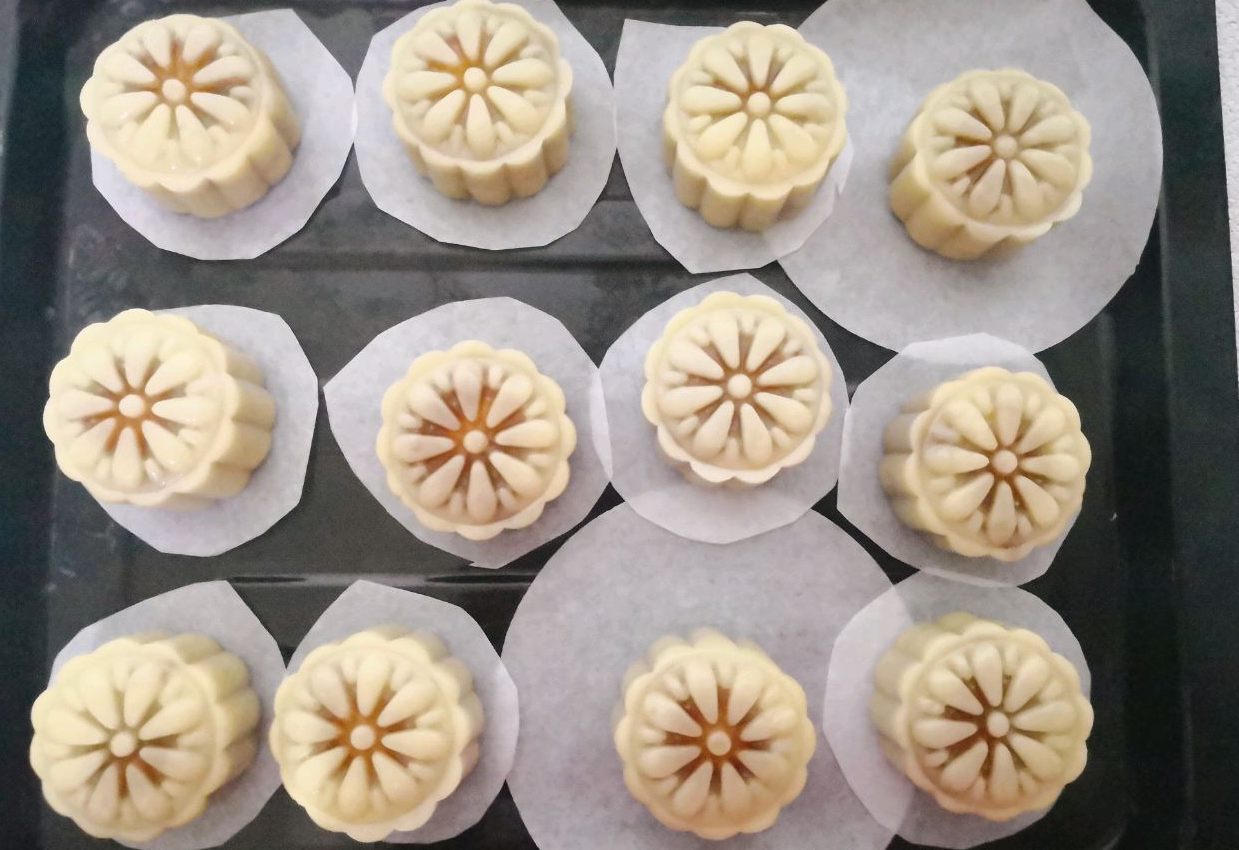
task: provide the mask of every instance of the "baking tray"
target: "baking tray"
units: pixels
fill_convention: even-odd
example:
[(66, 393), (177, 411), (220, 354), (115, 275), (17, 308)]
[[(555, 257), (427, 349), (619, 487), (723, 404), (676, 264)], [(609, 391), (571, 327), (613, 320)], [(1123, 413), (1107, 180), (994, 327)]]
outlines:
[[(43, 686), (51, 657), (79, 628), (135, 601), (196, 581), (228, 578), (288, 654), (337, 593), (361, 576), (443, 598), (469, 610), (498, 647), (522, 592), (559, 543), (551, 543), (498, 573), (473, 570), (408, 535), (367, 493), (347, 466), (320, 411), (303, 501), (264, 537), (210, 560), (161, 555), (113, 524), (82, 488), (57, 475), (39, 422), (47, 375), (80, 326), (127, 308), (222, 302), (277, 312), (289, 322), (324, 382), (380, 331), (406, 317), (454, 299), (514, 295), (560, 318), (597, 362), (620, 331), (659, 301), (706, 278), (687, 274), (655, 243), (630, 197), (618, 162), (601, 199), (578, 230), (544, 249), (492, 253), (438, 244), (378, 211), (365, 193), (354, 160), (304, 231), (253, 262), (205, 263), (157, 250), (125, 225), (93, 188), (77, 93), (98, 50), (138, 21), (175, 11), (226, 14), (252, 10), (252, 4), (109, 0), (0, 0), (0, 676), (0, 751), (3, 759), (0, 848), (22, 850), (100, 846), (45, 806), (26, 760), (29, 703)], [(1131, 46), (1148, 72), (1162, 109), (1166, 175), (1158, 217), (1137, 272), (1099, 318), (1042, 356), (1058, 387), (1079, 405), (1095, 454), (1084, 511), (1048, 574), (1026, 586), (1065, 615), (1090, 660), (1097, 717), (1088, 768), (1048, 816), (1029, 830), (987, 847), (1015, 850), (1094, 848), (1239, 848), (1239, 823), (1233, 814), (1239, 775), (1239, 582), (1236, 578), (1239, 424), (1214, 9), (1201, 0), (1094, 0), (1096, 10)], [(612, 67), (624, 17), (721, 26), (743, 18), (799, 24), (817, 1), (788, 0), (775, 12), (741, 0), (609, 3), (565, 0), (566, 13)], [(372, 35), (419, 3), (310, 0), (291, 4), (353, 75)], [(237, 849), (354, 847), (347, 838), (318, 830), (280, 790), (257, 819), (225, 846)], [(826, 319), (773, 264), (756, 275), (796, 303), (823, 328), (853, 388), (892, 355)], [(533, 849), (506, 790), (478, 825), (442, 847), (477, 850)], [(862, 540), (894, 581), (911, 571)], [(832, 493), (815, 508), (845, 527)], [(591, 517), (620, 501), (609, 488)]]

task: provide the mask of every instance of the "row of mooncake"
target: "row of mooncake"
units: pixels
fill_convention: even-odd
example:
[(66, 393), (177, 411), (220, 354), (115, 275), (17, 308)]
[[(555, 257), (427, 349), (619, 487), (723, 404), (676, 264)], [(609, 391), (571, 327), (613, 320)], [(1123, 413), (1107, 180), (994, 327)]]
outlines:
[[(287, 174), (300, 139), (299, 121), (270, 60), (227, 22), (185, 14), (142, 23), (102, 52), (80, 96), (91, 144), (115, 163), (128, 180), (174, 211), (206, 217), (224, 216), (254, 203)], [(395, 43), (383, 90), (397, 134), (416, 167), (446, 196), (494, 205), (538, 193), (569, 159), (572, 73), (553, 32), (518, 5), (463, 0), (428, 13)], [(762, 231), (807, 206), (847, 142), (847, 97), (828, 56), (787, 26), (743, 22), (699, 41), (670, 80), (662, 130), (665, 159), (678, 198), (714, 226)], [(945, 256), (964, 259), (1028, 243), (1077, 212), (1092, 172), (1089, 125), (1059, 88), (1018, 70), (971, 71), (932, 90), (906, 130), (891, 164), (890, 205), (916, 242)]]
[[(257, 754), (260, 707), (244, 662), (206, 635), (151, 633), (120, 638), (69, 660), (34, 705), (30, 758), (50, 805), (93, 836), (143, 843), (202, 815), (213, 794), (248, 768)], [(286, 789), (320, 827), (369, 843), (424, 825), (469, 774), (486, 744), (484, 712), (469, 671), (434, 634), (385, 624), (313, 649), (276, 692), (269, 742)], [(1075, 668), (1034, 633), (959, 612), (909, 628), (882, 656), (874, 675), (871, 715), (886, 754), (907, 777), (949, 811), (1002, 820), (1050, 806), (1084, 768), (1093, 715)], [(614, 720), (614, 742), (629, 791), (665, 826), (713, 840), (764, 830), (800, 795), (817, 741), (802, 687), (756, 645), (703, 628), (684, 638), (670, 635), (656, 642), (625, 676)]]
[[(44, 423), (61, 469), (102, 501), (125, 502), (153, 509), (194, 509), (239, 493), (268, 453), (276, 410), (256, 362), (185, 318), (132, 310), (84, 329), (52, 374)], [(1037, 375), (986, 366), (911, 398), (885, 431), (885, 455), (877, 471), (899, 518), (958, 554), (1012, 561), (1058, 538), (1081, 503), (1091, 456), (1076, 407)], [(524, 354), (468, 339), (445, 351), (424, 353), (376, 403), (383, 412), (375, 447), (391, 488), (426, 527), (478, 540), (532, 525), (567, 486), (577, 435), (561, 389)], [(761, 485), (808, 458), (833, 412), (829, 392), (833, 371), (810, 326), (771, 298), (718, 292), (673, 317), (646, 357), (642, 408), (656, 435), (657, 450), (696, 484), (742, 488)]]

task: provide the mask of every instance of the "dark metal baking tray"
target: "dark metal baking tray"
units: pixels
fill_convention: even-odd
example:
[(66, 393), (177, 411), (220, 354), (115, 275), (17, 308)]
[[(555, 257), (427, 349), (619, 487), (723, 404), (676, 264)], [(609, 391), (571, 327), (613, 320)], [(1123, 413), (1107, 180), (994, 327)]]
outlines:
[[(305, 230), (254, 262), (205, 263), (157, 250), (122, 222), (93, 188), (77, 93), (98, 50), (140, 20), (178, 10), (220, 15), (250, 10), (251, 4), (112, 0), (0, 0), (0, 658), (1, 848), (17, 850), (99, 845), (45, 807), (26, 761), (29, 704), (43, 685), (51, 656), (77, 629), (130, 603), (194, 581), (228, 578), (288, 653), (338, 592), (361, 576), (435, 595), (467, 608), (498, 646), (525, 587), (558, 544), (551, 543), (498, 573), (474, 570), (411, 537), (368, 495), (347, 466), (320, 414), (303, 502), (268, 534), (218, 558), (162, 556), (114, 524), (80, 487), (57, 475), (39, 422), (47, 375), (79, 327), (125, 308), (225, 302), (277, 312), (288, 320), (324, 381), (377, 333), (404, 318), (450, 300), (504, 294), (520, 298), (562, 319), (597, 362), (622, 329), (659, 301), (697, 282), (657, 246), (633, 204), (618, 163), (601, 199), (578, 230), (544, 249), (492, 253), (437, 244), (374, 208), (352, 162)], [(1057, 384), (1080, 408), (1096, 454), (1083, 515), (1047, 575), (1026, 586), (1062, 612), (1080, 639), (1092, 666), (1097, 722), (1087, 771), (1043, 821), (993, 848), (1239, 848), (1239, 825), (1232, 802), (1239, 791), (1239, 582), (1236, 578), (1239, 422), (1213, 3), (1199, 0), (1093, 0), (1099, 14), (1129, 43), (1148, 71), (1161, 106), (1165, 144), (1163, 202), (1139, 268), (1110, 306), (1088, 326), (1042, 355)], [(743, 18), (799, 24), (818, 0), (786, 0), (776, 12), (744, 2), (564, 0), (565, 11), (612, 67), (624, 17), (721, 26)], [(371, 35), (418, 4), (373, 0), (311, 0), (291, 3), (351, 73), (356, 73)], [(318, 830), (281, 790), (227, 848), (349, 847), (348, 838)], [(823, 317), (772, 264), (756, 275), (801, 306), (824, 329), (853, 387), (891, 355)], [(477, 826), (443, 847), (514, 850), (534, 847), (506, 791)], [(910, 572), (866, 542), (893, 580)], [(843, 525), (830, 494), (816, 509)], [(619, 502), (609, 489), (592, 516)]]

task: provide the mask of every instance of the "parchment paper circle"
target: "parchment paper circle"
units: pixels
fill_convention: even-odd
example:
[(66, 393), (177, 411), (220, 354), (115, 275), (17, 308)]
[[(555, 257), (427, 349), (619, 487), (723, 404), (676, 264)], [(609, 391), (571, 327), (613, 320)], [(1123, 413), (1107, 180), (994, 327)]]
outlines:
[(120, 843), (145, 850), (201, 850), (223, 844), (254, 819), (281, 783), (278, 768), (266, 744), (274, 708), (274, 694), (284, 675), (283, 657), (276, 642), (226, 581), (214, 581), (189, 585), (142, 601), (84, 628), (57, 653), (52, 668), (51, 680), (69, 659), (93, 651), (109, 641), (122, 637), (159, 630), (170, 634), (201, 633), (213, 638), (222, 648), (242, 659), (248, 668), (250, 684), (260, 699), (261, 717), (255, 734), (258, 747), (254, 761), (243, 773), (211, 795), (204, 814), (184, 825), (167, 831), (154, 840), (140, 844)]
[[(1069, 521), (1063, 535), (1049, 544), (1034, 548), (1025, 558), (1008, 564), (991, 558), (965, 557), (939, 547), (927, 536), (905, 525), (894, 512), (878, 477), (885, 428), (907, 401), (941, 383), (983, 366), (1000, 366), (1012, 371), (1031, 371), (1050, 381), (1050, 376), (1039, 360), (1024, 348), (984, 333), (909, 345), (857, 387), (845, 420), (837, 505), (840, 512), (861, 531), (891, 555), (920, 570), (965, 583), (990, 586), (1023, 584), (1045, 574), (1078, 516), (1078, 511)], [(1083, 423), (1086, 436), (1089, 423)]]
[(112, 162), (92, 149), (92, 173), (95, 186), (125, 222), (159, 248), (203, 260), (252, 259), (272, 249), (302, 229), (341, 173), (352, 145), (356, 121), (351, 78), (294, 11), (283, 9), (222, 17), (272, 59), (301, 123), (302, 138), (287, 176), (254, 205), (220, 218), (206, 219), (170, 211), (128, 182)]
[(430, 10), (452, 4), (444, 1), (420, 8), (374, 35), (357, 79), (358, 126), (355, 144), (361, 178), (376, 205), (383, 211), (439, 241), (493, 250), (543, 246), (575, 230), (591, 209), (608, 181), (616, 150), (614, 90), (602, 59), (552, 0), (519, 0), (519, 4), (557, 34), (562, 54), (573, 69), (572, 105), (573, 127), (567, 163), (538, 194), (496, 207), (448, 198), (437, 191), (429, 179), (419, 174), (392, 126), (392, 111), (383, 99), (382, 86), (391, 65), (391, 51), (396, 41)]
[(228, 305), (199, 305), (156, 312), (183, 316), (257, 361), (263, 372), (265, 387), (275, 400), (276, 414), (270, 451), (241, 493), (199, 509), (187, 511), (160, 510), (119, 503), (99, 503), (113, 520), (162, 553), (206, 557), (221, 554), (263, 534), (297, 505), (301, 498), (319, 402), (318, 380), (290, 327), (280, 316), (250, 308)]
[[(847, 400), (846, 380), (830, 346), (811, 320), (797, 307), (749, 274), (738, 274), (701, 284), (670, 298), (641, 317), (619, 337), (606, 354), (599, 369), (609, 429), (613, 485), (636, 512), (649, 521), (689, 539), (712, 543), (730, 543), (783, 526), (803, 515), (835, 486), (839, 473), (839, 461)], [(763, 485), (741, 489), (705, 486), (691, 482), (664, 459), (657, 446), (656, 430), (645, 418), (641, 408), (641, 394), (645, 382), (644, 365), (647, 352), (675, 314), (702, 301), (710, 293), (724, 290), (772, 297), (809, 324), (833, 370), (830, 391), (832, 411), (826, 428), (818, 435), (812, 454), (803, 464), (783, 470)]]
[[(500, 297), (449, 303), (407, 320), (378, 335), (323, 387), (331, 428), (352, 470), (383, 507), (418, 539), (470, 561), (474, 567), (499, 568), (565, 532), (583, 520), (605, 489), (608, 479), (595, 447), (595, 418), (591, 413), (590, 395), (598, 370), (570, 332), (556, 319), (535, 308), (510, 298)], [(385, 471), (377, 456), (375, 442), (382, 424), (381, 401), (386, 389), (404, 376), (414, 359), (430, 350), (448, 350), (457, 343), (469, 339), (481, 340), (496, 348), (516, 348), (531, 357), (540, 372), (554, 379), (565, 392), (568, 415), (577, 430), (577, 446), (570, 459), (570, 481), (563, 495), (548, 504), (542, 516), (528, 528), (504, 531), (488, 541), (473, 541), (455, 534), (428, 530), (388, 487)]]
[(388, 843), (425, 844), (453, 838), (478, 822), (498, 795), (511, 768), (517, 744), (519, 723), (518, 692), (505, 666), (481, 628), (469, 614), (455, 605), (420, 594), (363, 580), (355, 582), (336, 599), (309, 630), (290, 659), (288, 670), (295, 673), (312, 649), (379, 625), (398, 625), (435, 634), (447, 646), (449, 653), (465, 664), (474, 678), (474, 688), (483, 706), (485, 725), (479, 744), (479, 761), (459, 787), (437, 806), (429, 822), (416, 830), (393, 833), (383, 840)]
[[(722, 27), (690, 27), (651, 23), (629, 19), (624, 22), (615, 68), (619, 154), (633, 198), (657, 241), (690, 272), (699, 273), (761, 267), (797, 249), (831, 214), (847, 180), (853, 157), (852, 143), (847, 143), (808, 206), (797, 215), (779, 222), (762, 233), (714, 228), (695, 211), (679, 203), (663, 158), (662, 116), (666, 105), (669, 80), (698, 40), (723, 31)], [(833, 39), (820, 39), (804, 36), (819, 46), (832, 44)]]
[[(613, 741), (612, 712), (620, 701), (624, 673), (660, 637), (710, 625), (737, 639), (751, 638), (806, 689), (812, 719), (825, 684), (826, 654), (840, 628), (855, 612), (891, 586), (883, 573), (855, 541), (819, 514), (810, 513), (787, 527), (725, 547), (686, 540), (645, 521), (624, 504), (597, 518), (571, 538), (541, 570), (517, 610), (507, 634), (502, 656), (521, 693), (521, 739), (508, 785), (525, 824), (541, 850), (701, 850), (716, 843), (668, 830), (626, 791)], [(781, 812), (775, 824), (765, 832), (728, 839), (727, 846), (755, 850), (873, 850), (887, 846), (892, 832), (876, 824), (852, 793), (824, 740), (819, 739), (804, 792)]]
[(911, 576), (877, 598), (856, 615), (838, 635), (832, 652), (823, 708), (823, 729), (851, 786), (877, 821), (914, 844), (963, 850), (1016, 833), (1042, 818), (1049, 811), (1031, 812), (1004, 822), (992, 822), (979, 816), (954, 814), (939, 807), (930, 795), (921, 792), (886, 758), (870, 716), (869, 705), (873, 690), (873, 674), (880, 657), (908, 627), (960, 610), (1010, 626), (1027, 628), (1043, 637), (1053, 651), (1065, 657), (1079, 672), (1084, 695), (1089, 695), (1091, 676), (1082, 649), (1065, 621), (1043, 601), (1021, 589), (970, 587), (925, 574)]
[[(849, 330), (895, 351), (914, 341), (985, 331), (1002, 336), (1037, 352), (1062, 340), (1091, 320), (1110, 300), (1134, 270), (1148, 239), (1160, 190), (1162, 150), (1158, 112), (1150, 84), (1130, 48), (1081, 0), (831, 0), (806, 19), (800, 31), (815, 40), (832, 35), (829, 52), (846, 84), (850, 102), (849, 127), (856, 152), (849, 188), (833, 216), (798, 251), (780, 261), (792, 280), (822, 310)], [(1091, 154), (1096, 168), (1079, 214), (1024, 249), (1005, 257), (963, 262), (949, 260), (916, 246), (888, 207), (888, 164), (906, 127), (931, 89), (969, 69), (1017, 67), (1061, 87), (1092, 126)]]

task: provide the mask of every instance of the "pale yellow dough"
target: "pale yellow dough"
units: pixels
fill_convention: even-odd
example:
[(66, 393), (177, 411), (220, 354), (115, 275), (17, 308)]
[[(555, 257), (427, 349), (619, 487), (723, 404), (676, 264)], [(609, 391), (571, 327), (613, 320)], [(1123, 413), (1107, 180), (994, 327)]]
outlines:
[(1079, 777), (1087, 760), (1086, 742), (1093, 724), (1093, 709), (1081, 690), (1079, 674), (1069, 661), (1051, 651), (1042, 637), (1023, 629), (1014, 629), (964, 613), (953, 613), (934, 622), (920, 623), (903, 633), (877, 664), (871, 713), (886, 753), (897, 767), (948, 811), (980, 815), (994, 821), (1008, 820), (1025, 812), (1048, 808), (1057, 800), (1064, 786)]
[(114, 162), (128, 180), (173, 211), (208, 218), (220, 217), (255, 203), (287, 174), (300, 139), (300, 125), (268, 56), (251, 44), (230, 24), (218, 19), (179, 14), (139, 24), (100, 54), (79, 99), (87, 121), (87, 135), (93, 148)]
[(664, 156), (679, 200), (715, 227), (762, 231), (807, 205), (845, 144), (847, 99), (828, 56), (790, 27), (743, 21), (698, 42), (670, 81), (663, 122)]
[(122, 312), (108, 322), (89, 325), (76, 335), (68, 355), (53, 368), (43, 423), (62, 473), (84, 485), (97, 500), (171, 509), (198, 508), (240, 492), (269, 451), (275, 412), (274, 400), (264, 388), (260, 367), (249, 357), (199, 329), (187, 318), (133, 309)]
[(561, 55), (557, 35), (517, 4), (493, 4), (486, 0), (465, 0), (429, 12), (393, 46), (391, 69), (384, 82), (384, 98), (393, 111), (393, 125), (419, 172), (430, 177), (438, 191), (449, 197), (493, 205), (536, 194), (567, 161), (571, 128), (572, 69)]
[(763, 830), (773, 825), (781, 809), (797, 798), (806, 783), (807, 765), (816, 748), (816, 732), (808, 716), (803, 688), (751, 642), (737, 643), (715, 631), (702, 628), (685, 641), (677, 637), (664, 637), (649, 650), (648, 663), (636, 662), (627, 675), (614, 738), (628, 789), (658, 820), (671, 829), (715, 840)]
[(998, 367), (986, 367), (968, 373), (908, 402), (886, 429), (879, 477), (899, 518), (911, 527), (931, 535), (938, 545), (964, 556), (993, 558), (1007, 562), (1023, 559), (1032, 549), (1058, 539), (1081, 504), (1092, 454), (1075, 405), (1039, 376), (1031, 373), (1013, 373)]
[(382, 404), (383, 425), (377, 439), (377, 454), (387, 473), (387, 485), (415, 513), (419, 521), (431, 530), (453, 532), (474, 540), (490, 539), (504, 530), (524, 528), (538, 520), (547, 504), (561, 495), (569, 482), (569, 458), (576, 446), (576, 429), (566, 414), (564, 393), (555, 381), (539, 372), (531, 359), (517, 350), (495, 350), (480, 341), (465, 341), (446, 351), (433, 351), (416, 358), (405, 376), (386, 391)]
[(932, 91), (906, 131), (890, 167), (889, 204), (917, 243), (951, 259), (974, 259), (996, 248), (1006, 249), (1025, 245), (1079, 212), (1083, 191), (1092, 177), (1089, 124), (1059, 88), (1017, 69), (970, 71)]
[(269, 741), (286, 789), (320, 827), (365, 842), (382, 841), (394, 831), (414, 830), (427, 822), (440, 802), (453, 793), (477, 761), (483, 722), (482, 705), (473, 690), (471, 673), (431, 634), (383, 625), (314, 649), (279, 688)]
[(203, 813), (213, 793), (244, 770), (254, 759), (260, 706), (244, 663), (205, 635), (152, 633), (113, 640), (92, 652), (70, 659), (34, 704), (31, 714), (34, 730), (29, 757), (50, 806), (92, 836), (133, 843), (150, 841), (166, 830), (186, 824)]
[(673, 317), (646, 357), (642, 407), (647, 420), (657, 428), (658, 444), (664, 456), (695, 482), (745, 487), (766, 482), (781, 470), (802, 463), (811, 453), (818, 433), (826, 427), (832, 408), (829, 392), (833, 372), (809, 325), (768, 296), (717, 292)]

